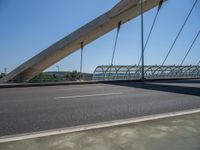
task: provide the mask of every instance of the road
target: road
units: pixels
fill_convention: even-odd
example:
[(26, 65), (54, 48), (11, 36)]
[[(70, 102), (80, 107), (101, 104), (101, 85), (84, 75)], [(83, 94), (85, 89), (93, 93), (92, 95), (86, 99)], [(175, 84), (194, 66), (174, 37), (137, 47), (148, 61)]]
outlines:
[(0, 136), (10, 135), (60, 128), (108, 121), (155, 114), (199, 108), (200, 108), (200, 80), (175, 80), (173, 81), (129, 82), (119, 83), (97, 84), (76, 85), (60, 86), (34, 87), (2, 89), (0, 89)]

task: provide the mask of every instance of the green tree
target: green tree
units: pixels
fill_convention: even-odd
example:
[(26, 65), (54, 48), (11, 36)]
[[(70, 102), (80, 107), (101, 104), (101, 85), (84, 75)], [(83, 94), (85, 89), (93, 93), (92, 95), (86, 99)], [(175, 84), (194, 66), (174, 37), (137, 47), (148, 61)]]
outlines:
[(5, 75), (5, 73), (1, 73), (0, 76), (0, 78), (3, 78)]
[(50, 82), (59, 81), (62, 79), (57, 78), (55, 74), (51, 75), (45, 74), (46, 73), (41, 73), (35, 77), (31, 80), (28, 82)]
[(80, 79), (80, 73), (75, 70), (71, 72), (70, 72), (65, 75), (66, 79), (73, 81), (75, 81), (79, 79)]

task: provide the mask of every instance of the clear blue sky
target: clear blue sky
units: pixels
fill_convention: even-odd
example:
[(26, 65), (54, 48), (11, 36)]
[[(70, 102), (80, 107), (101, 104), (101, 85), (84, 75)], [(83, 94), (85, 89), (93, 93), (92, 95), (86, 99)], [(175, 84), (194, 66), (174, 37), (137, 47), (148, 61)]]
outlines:
[[(3, 72), (5, 67), (10, 71), (27, 60), (52, 44), (108, 10), (114, 6), (119, 0), (0, 0), (0, 72)], [(168, 0), (163, 6), (159, 15), (155, 30), (154, 30), (145, 53), (145, 64), (160, 64), (165, 56), (186, 16), (195, 0)], [(138, 17), (123, 25), (120, 34), (114, 64), (121, 65), (128, 65), (137, 64), (141, 53), (140, 17)], [(116, 31), (114, 30), (86, 46), (84, 50), (84, 57), (83, 68), (84, 72), (93, 72), (96, 66), (101, 65), (106, 65), (110, 64)], [(197, 33), (200, 28), (200, 3), (199, 1), (187, 24), (183, 33), (175, 46), (166, 63), (167, 64), (180, 64), (181, 61)], [(56, 70), (56, 66), (59, 65), (62, 71), (79, 70), (80, 58), (80, 51), (77, 51), (61, 61), (46, 70)], [(184, 64), (196, 64), (200, 59), (200, 36), (190, 54)], [(156, 7), (144, 15), (145, 22), (145, 37), (146, 37), (157, 9)]]

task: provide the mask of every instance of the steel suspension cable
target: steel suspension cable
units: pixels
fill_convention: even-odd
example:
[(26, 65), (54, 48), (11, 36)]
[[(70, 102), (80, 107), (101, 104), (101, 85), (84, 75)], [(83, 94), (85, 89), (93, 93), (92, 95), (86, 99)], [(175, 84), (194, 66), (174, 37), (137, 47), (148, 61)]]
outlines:
[(197, 64), (198, 67), (200, 64), (200, 60)]
[(200, 33), (200, 29), (199, 31), (195, 37), (190, 47), (182, 61), (180, 65), (183, 65), (184, 62), (189, 53), (193, 47)]
[(141, 80), (145, 80), (144, 73), (145, 75), (144, 68), (144, 21), (142, 20), (144, 20), (143, 16), (144, 12), (143, 5), (143, 0), (141, 0), (141, 54), (142, 58), (141, 73)]
[[(144, 51), (145, 51), (150, 38), (153, 30), (155, 26), (156, 21), (158, 17), (159, 11), (160, 13), (160, 8), (162, 7), (163, 1), (164, 0), (161, 0), (159, 4), (158, 9), (153, 21), (152, 25), (150, 29), (150, 31), (148, 35), (147, 39), (144, 46)], [(141, 62), (142, 56), (141, 56), (139, 60), (138, 65), (139, 66)]]
[(115, 36), (115, 41), (114, 45), (113, 52), (111, 60), (111, 64), (109, 72), (109, 77), (111, 77), (111, 72), (112, 68), (115, 55), (117, 45), (119, 34), (119, 33), (121, 26), (121, 20), (118, 24), (116, 38)]
[(168, 57), (172, 50), (180, 35), (183, 30), (183, 29), (187, 22), (190, 16), (194, 9), (194, 8), (196, 5), (198, 1), (199, 0), (196, 0), (193, 5), (190, 11), (185, 20), (178, 33), (174, 41), (167, 54), (163, 62), (162, 63), (162, 67), (164, 65)]
[(111, 66), (113, 66), (113, 63), (116, 50), (118, 40), (120, 28), (121, 28), (121, 20), (118, 24), (116, 37), (115, 40), (113, 52), (111, 62)]

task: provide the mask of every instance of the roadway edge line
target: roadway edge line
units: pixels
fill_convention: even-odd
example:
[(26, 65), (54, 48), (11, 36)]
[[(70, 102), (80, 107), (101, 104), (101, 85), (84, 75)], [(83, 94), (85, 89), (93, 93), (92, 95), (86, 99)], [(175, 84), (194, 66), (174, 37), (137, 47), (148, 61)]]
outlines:
[(200, 108), (196, 109), (195, 109), (180, 111), (165, 113), (151, 115), (139, 117), (135, 117), (133, 118), (116, 120), (98, 123), (83, 125), (76, 126), (72, 127), (70, 127), (55, 129), (29, 133), (13, 135), (5, 136), (0, 137), (0, 144), (9, 142), (13, 142), (17, 141), (44, 137), (57, 135), (84, 131), (97, 129), (104, 128), (113, 127), (122, 125), (126, 125), (134, 123), (138, 123), (143, 122), (150, 121), (167, 118), (180, 116), (193, 114), (198, 113), (200, 113)]
[[(52, 86), (58, 86), (73, 85), (77, 85), (94, 84), (105, 84), (110, 83), (127, 82), (145, 82), (139, 79), (134, 79), (132, 80), (109, 80), (105, 81), (107, 80), (97, 81), (98, 80), (88, 81), (78, 82), (74, 81), (70, 82), (55, 82), (39, 83), (13, 83), (15, 84), (9, 83), (1, 83), (0, 81), (0, 89), (9, 88), (18, 88), (31, 87), (35, 87)], [(153, 79), (146, 79), (145, 81), (149, 82), (154, 81), (161, 81), (184, 80), (196, 80), (200, 79), (200, 78), (193, 77), (191, 78), (169, 78)]]

